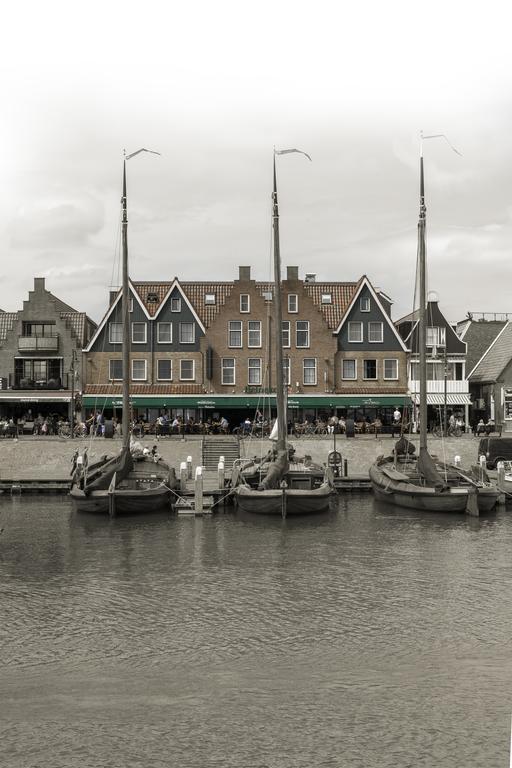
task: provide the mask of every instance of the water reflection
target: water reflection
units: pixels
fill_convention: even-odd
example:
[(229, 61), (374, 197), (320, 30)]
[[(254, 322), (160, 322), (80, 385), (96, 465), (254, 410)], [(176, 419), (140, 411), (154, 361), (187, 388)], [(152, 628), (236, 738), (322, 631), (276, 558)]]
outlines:
[(23, 749), (23, 765), (82, 766), (86, 764), (220, 766), (270, 765), (276, 768), (303, 766), (496, 766), (505, 764), (512, 678), (509, 632), (512, 609), (508, 580), (512, 527), (506, 511), (486, 519), (415, 514), (375, 503), (370, 496), (342, 496), (329, 513), (311, 518), (242, 517), (231, 511), (200, 519), (164, 515), (111, 519), (74, 513), (66, 499), (0, 498), (3, 533), (0, 540), (3, 693), (0, 712), (12, 724), (4, 734), (5, 765), (20, 765), (17, 754)]

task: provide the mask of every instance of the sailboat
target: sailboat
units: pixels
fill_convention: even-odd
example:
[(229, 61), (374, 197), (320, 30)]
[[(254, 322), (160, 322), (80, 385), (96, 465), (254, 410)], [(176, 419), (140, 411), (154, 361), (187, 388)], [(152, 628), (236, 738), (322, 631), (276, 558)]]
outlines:
[(147, 513), (164, 508), (168, 508), (170, 504), (171, 488), (174, 484), (173, 471), (157, 455), (145, 450), (135, 449), (132, 454), (130, 422), (130, 353), (128, 265), (126, 161), (143, 150), (139, 150), (123, 158), (122, 224), (122, 318), (123, 334), (122, 357), (123, 372), (122, 391), (122, 447), (119, 455), (111, 459), (104, 458), (88, 466), (86, 450), (81, 458), (75, 455), (74, 470), (70, 494), (75, 510), (88, 512), (107, 512), (112, 516), (118, 513)]
[[(286, 394), (285, 394), (283, 348), (282, 343), (282, 309), (279, 225), (275, 152), (274, 152), (273, 175), (273, 233), (274, 277), (274, 316), (277, 419), (274, 426), (275, 447), (267, 458), (258, 465), (256, 473), (250, 466), (245, 472), (243, 466), (235, 471), (232, 483), (235, 503), (240, 511), (247, 512), (282, 516), (325, 512), (328, 508), (333, 486), (328, 477), (327, 471), (317, 465), (300, 461), (295, 458), (293, 448), (287, 444)], [(296, 150), (282, 150), (282, 154)], [(256, 476), (257, 484), (253, 483)]]
[(481, 482), (454, 466), (441, 466), (430, 454), (427, 447), (427, 388), (426, 337), (426, 213), (424, 185), (423, 150), (420, 154), (420, 206), (418, 228), (419, 310), (419, 384), (420, 388), (419, 441), (419, 457), (415, 458), (415, 447), (403, 437), (396, 443), (394, 454), (387, 457), (379, 457), (370, 469), (369, 474), (375, 496), (379, 499), (402, 507), (432, 512), (460, 513), (465, 512), (476, 515), (481, 511), (489, 511), (496, 503), (498, 495), (497, 489)]

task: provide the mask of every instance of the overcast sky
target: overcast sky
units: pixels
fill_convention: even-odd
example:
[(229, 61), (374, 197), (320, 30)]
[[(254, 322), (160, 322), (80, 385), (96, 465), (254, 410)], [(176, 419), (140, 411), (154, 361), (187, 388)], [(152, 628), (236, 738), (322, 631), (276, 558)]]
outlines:
[(411, 309), (416, 255), (419, 133), (445, 133), (463, 156), (453, 153), (445, 142), (431, 141), (425, 144), (429, 282), (449, 320), (461, 319), (469, 311), (512, 311), (512, 107), (510, 29), (506, 2), (302, 2), (107, 2), (12, 2), (3, 8), (0, 57), (1, 207), (0, 227), (2, 310), (19, 310), (35, 276), (46, 276), (48, 290), (98, 322), (106, 309), (109, 285), (118, 283), (119, 229), (122, 153), (148, 146), (163, 155), (140, 155), (128, 163), (130, 276), (143, 280), (232, 280), (239, 265), (250, 265), (257, 280), (270, 278), (270, 197), (273, 148), (299, 147), (312, 155), (312, 164), (298, 154), (278, 158), (282, 262), (326, 280), (352, 281), (364, 274), (393, 298), (395, 319)]

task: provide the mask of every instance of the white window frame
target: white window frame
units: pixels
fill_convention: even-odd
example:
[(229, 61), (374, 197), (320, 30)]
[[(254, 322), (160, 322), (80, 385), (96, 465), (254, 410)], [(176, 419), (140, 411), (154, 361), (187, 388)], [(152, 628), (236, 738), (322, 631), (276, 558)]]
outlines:
[[(171, 322), (166, 321), (164, 322), (157, 322), (157, 343), (162, 344), (171, 344), (173, 337), (173, 327)], [(161, 340), (160, 335), (161, 326), (169, 326), (170, 334), (169, 340)]]
[[(193, 359), (188, 358), (184, 359), (180, 359), (180, 381), (195, 381), (195, 360)], [(184, 378), (183, 375), (182, 366), (184, 362), (191, 362), (192, 364), (192, 377), (190, 377)]]
[(133, 313), (134, 305), (134, 301), (133, 297), (130, 297), (129, 302), (129, 313)]
[(288, 355), (283, 358), (283, 383), (289, 387), (291, 383), (291, 359)]
[(171, 312), (177, 313), (181, 312), (181, 297), (171, 297), (170, 302), (170, 308)]
[[(303, 358), (303, 386), (317, 386), (317, 358)], [(314, 382), (306, 382), (306, 361), (314, 361), (314, 366), (308, 366), (307, 370), (314, 370)]]
[[(363, 371), (362, 369), (363, 376), (363, 380), (371, 381), (375, 381), (378, 380), (378, 360), (374, 358), (366, 358), (364, 359), (363, 360)], [(365, 374), (365, 361), (375, 360), (375, 377), (367, 377)]]
[(290, 313), (298, 313), (298, 294), (289, 294), (287, 299), (288, 311)]
[[(368, 343), (383, 343), (383, 322), (375, 321), (368, 322), (367, 333)], [(378, 340), (369, 338), (371, 335), (370, 330), (371, 326), (380, 326), (380, 337)]]
[[(194, 322), (185, 321), (179, 323), (179, 344), (195, 344), (195, 326)], [(182, 337), (182, 330), (184, 326), (192, 326), (192, 339), (189, 341), (184, 341)]]
[[(172, 381), (173, 377), (173, 364), (171, 358), (157, 358), (157, 381)], [(170, 365), (170, 377), (161, 377), (160, 375), (159, 366), (161, 362), (168, 362)]]
[[(446, 328), (438, 326), (427, 326), (426, 333), (426, 346), (429, 347), (439, 347), (437, 346), (446, 347)], [(429, 335), (431, 338), (429, 341)]]
[[(394, 358), (385, 358), (383, 361), (383, 380), (398, 380), (399, 376), (399, 363), (398, 359)], [(390, 362), (395, 364), (396, 370), (396, 376), (386, 376), (386, 363), (390, 363)]]
[[(240, 294), (240, 313), (249, 313), (250, 311), (250, 294)], [(246, 308), (244, 308), (244, 303), (246, 304)]]
[[(247, 381), (249, 386), (261, 386), (262, 382), (262, 358), (248, 358), (247, 364), (248, 368)], [(256, 371), (254, 370), (258, 371), (258, 381), (251, 381), (251, 371)], [(255, 362), (257, 362), (257, 365), (250, 365)]]
[(282, 344), (283, 348), (291, 348), (291, 321), (285, 319), (282, 323)]
[[(109, 343), (112, 344), (122, 344), (122, 329), (123, 325), (122, 322), (109, 322)], [(120, 341), (112, 339), (112, 331), (114, 327), (115, 326), (121, 329), (121, 339)]]
[(328, 293), (325, 293), (321, 295), (321, 304), (325, 305), (329, 305), (332, 304), (332, 294)]
[[(306, 349), (310, 348), (311, 339), (310, 338), (310, 322), (307, 320), (296, 321), (296, 336), (295, 340), (297, 349)], [(298, 344), (298, 338), (299, 332), (302, 333), (307, 332), (307, 344)], [(301, 323), (307, 325), (307, 328), (299, 330), (298, 326)]]
[[(147, 359), (131, 359), (131, 381), (147, 381)], [(144, 363), (144, 376), (134, 377), (134, 369), (136, 363)]]
[(365, 313), (371, 311), (370, 297), (366, 296), (362, 296), (361, 298), (360, 296), (360, 311)]
[[(131, 323), (131, 340), (132, 344), (147, 344), (147, 323), (142, 321), (136, 321)], [(144, 339), (137, 341), (134, 338), (134, 334), (135, 326), (144, 326)]]
[[(364, 339), (363, 324), (361, 321), (348, 321), (348, 343), (363, 343)], [(355, 326), (359, 327), (360, 333), (360, 339), (353, 339), (351, 333), (353, 328), (357, 327)]]
[[(242, 348), (243, 344), (243, 324), (241, 320), (233, 320), (228, 322), (228, 348)], [(240, 344), (231, 344), (231, 336), (232, 332), (240, 335)], [(236, 330), (233, 330), (231, 326), (237, 325), (240, 327)]]
[[(262, 344), (262, 325), (261, 321), (257, 320), (249, 320), (247, 323), (247, 336), (248, 348), (261, 348)], [(257, 339), (259, 343), (251, 343), (251, 335), (253, 335), (256, 334)], [(250, 326), (254, 326), (252, 330)]]
[(204, 302), (205, 300), (205, 305), (215, 305), (216, 303), (216, 294), (214, 293), (207, 293), (206, 292)]
[[(109, 381), (122, 381), (123, 379), (122, 368), (122, 363), (123, 363), (122, 359), (117, 358), (119, 359), (109, 359)], [(112, 375), (112, 365), (114, 364), (120, 364), (121, 370), (121, 375), (120, 377), (116, 377)]]
[[(229, 358), (221, 358), (221, 384), (228, 386), (234, 386), (236, 383), (236, 358), (231, 357)], [(225, 371), (229, 371), (227, 370), (232, 371), (233, 375), (233, 381), (225, 381)], [(225, 364), (230, 361), (232, 361), (232, 366)]]
[[(341, 372), (341, 376), (342, 380), (352, 381), (357, 380), (357, 358), (342, 358)], [(344, 376), (344, 362), (354, 362), (354, 377)]]

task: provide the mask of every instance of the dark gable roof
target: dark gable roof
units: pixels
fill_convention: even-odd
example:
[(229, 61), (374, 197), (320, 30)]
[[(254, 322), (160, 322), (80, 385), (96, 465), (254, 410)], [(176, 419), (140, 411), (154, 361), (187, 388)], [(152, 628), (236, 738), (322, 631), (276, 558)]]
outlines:
[(512, 358), (512, 323), (510, 322), (505, 325), (500, 333), (484, 355), (473, 371), (467, 371), (471, 373), (470, 382), (493, 382), (497, 381), (503, 371), (509, 364)]
[(482, 357), (504, 327), (506, 321), (477, 321), (471, 320), (466, 328), (463, 338), (467, 345), (466, 368), (467, 373), (469, 374)]

